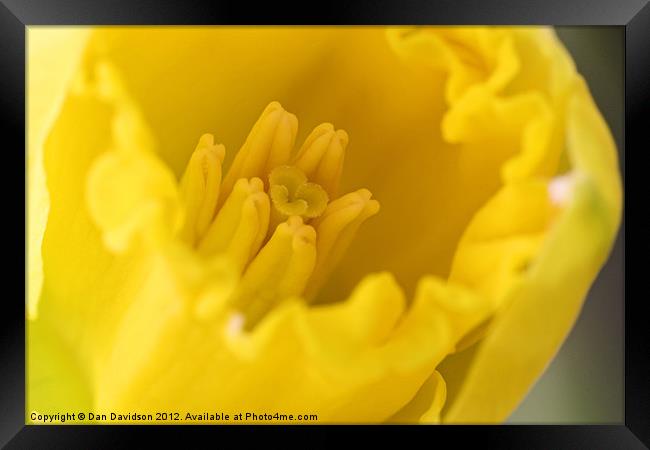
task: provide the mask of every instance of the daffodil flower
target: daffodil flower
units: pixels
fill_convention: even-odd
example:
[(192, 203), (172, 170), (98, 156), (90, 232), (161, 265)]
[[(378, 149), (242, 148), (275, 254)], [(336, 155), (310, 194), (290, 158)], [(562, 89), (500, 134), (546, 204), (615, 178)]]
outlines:
[(574, 323), (586, 293), (608, 254), (620, 222), (622, 196), (615, 147), (609, 132), (573, 62), (551, 29), (514, 27), (346, 28), (93, 28), (55, 29), (31, 27), (28, 33), (28, 422), (31, 412), (91, 411), (98, 414), (192, 413), (193, 420), (203, 412), (313, 414), (323, 423), (362, 422), (479, 423), (505, 421), (549, 362)]

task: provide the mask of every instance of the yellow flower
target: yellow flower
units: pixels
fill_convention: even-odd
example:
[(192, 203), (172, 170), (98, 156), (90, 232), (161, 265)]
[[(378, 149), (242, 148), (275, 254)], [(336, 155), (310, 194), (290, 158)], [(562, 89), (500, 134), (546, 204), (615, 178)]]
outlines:
[(606, 258), (619, 225), (622, 196), (614, 143), (582, 79), (552, 30), (543, 28), (138, 28), (52, 29), (33, 27), (28, 31), (28, 261), (28, 422), (41, 422), (49, 414), (78, 411), (125, 414), (179, 413), (180, 423), (202, 421), (204, 413), (242, 414), (316, 414), (319, 422), (500, 422), (507, 418), (551, 359), (574, 322), (589, 287)]

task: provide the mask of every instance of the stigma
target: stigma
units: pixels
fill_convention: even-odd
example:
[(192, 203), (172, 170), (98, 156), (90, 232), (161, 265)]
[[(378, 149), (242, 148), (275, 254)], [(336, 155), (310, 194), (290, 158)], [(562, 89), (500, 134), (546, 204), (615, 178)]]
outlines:
[(244, 329), (250, 329), (276, 306), (290, 297), (311, 300), (349, 247), (362, 224), (379, 211), (379, 205), (368, 189), (361, 189), (339, 196), (338, 192), (349, 138), (344, 130), (336, 130), (330, 122), (319, 125), (308, 136), (297, 152), (293, 152), (298, 126), (297, 117), (283, 109), (279, 102), (272, 102), (262, 112), (225, 175), (221, 172), (226, 149), (209, 134), (202, 135), (181, 179), (181, 196), (185, 212), (185, 221), (178, 236), (202, 258), (225, 256), (239, 274), (239, 283), (226, 301), (242, 323)]
[(294, 166), (281, 166), (274, 169), (269, 176), (269, 182), (270, 186), (269, 191), (275, 210), (280, 214), (286, 216), (299, 216), (310, 219), (315, 218), (321, 215), (327, 206), (329, 200), (326, 191), (317, 183), (309, 182), (306, 175), (298, 168)]

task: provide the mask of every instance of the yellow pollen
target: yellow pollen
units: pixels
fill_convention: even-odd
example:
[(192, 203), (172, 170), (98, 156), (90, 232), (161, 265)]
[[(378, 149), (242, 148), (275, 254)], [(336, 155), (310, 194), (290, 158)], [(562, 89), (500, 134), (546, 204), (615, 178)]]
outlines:
[(304, 218), (314, 218), (320, 216), (325, 209), (328, 203), (328, 196), (324, 189), (316, 183), (308, 182), (307, 177), (301, 170), (294, 166), (281, 166), (274, 169), (269, 176), (269, 193), (274, 206), (276, 210), (285, 216), (300, 216)]

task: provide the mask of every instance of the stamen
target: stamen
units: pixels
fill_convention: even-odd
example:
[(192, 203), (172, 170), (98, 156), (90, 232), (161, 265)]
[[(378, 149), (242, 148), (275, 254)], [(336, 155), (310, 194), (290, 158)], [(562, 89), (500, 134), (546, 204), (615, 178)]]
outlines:
[(269, 176), (269, 182), (270, 186), (269, 191), (274, 206), (276, 210), (286, 217), (294, 215), (306, 218), (315, 218), (322, 214), (326, 207), (328, 202), (328, 196), (324, 189), (319, 185), (315, 183), (307, 182), (307, 177), (299, 168), (292, 166), (281, 166), (274, 169)]
[(303, 144), (294, 161), (294, 165), (303, 171), (310, 180), (322, 186), (332, 199), (336, 196), (342, 172), (345, 152), (348, 142), (348, 134), (342, 130), (334, 130), (333, 124), (325, 123), (315, 128)]
[(220, 253), (227, 253), (241, 271), (258, 251), (266, 235), (269, 223), (270, 203), (262, 182), (258, 177), (250, 180), (244, 179), (239, 179), (201, 242), (198, 249), (200, 254), (205, 255)]
[(266, 108), (252, 129), (242, 147), (237, 154), (228, 173), (225, 178), (219, 202), (220, 204), (224, 202), (238, 179), (257, 177), (265, 180), (272, 169), (278, 166), (287, 164), (294, 144), (297, 131), (298, 123), (296, 116), (285, 111), (278, 102), (272, 102)]
[(305, 225), (300, 217), (294, 216), (279, 225), (269, 241), (250, 264), (240, 282), (238, 289), (231, 299), (233, 306), (246, 315), (246, 327), (252, 326), (275, 305), (288, 297), (300, 295), (303, 291), (312, 273), (316, 260), (316, 232), (311, 226)]
[(312, 299), (317, 291), (339, 261), (351, 243), (358, 229), (363, 222), (378, 212), (380, 207), (379, 202), (371, 198), (372, 194), (366, 189), (361, 189), (355, 192), (349, 193), (330, 203), (321, 217), (315, 220), (313, 224), (317, 232), (318, 237), (317, 246), (317, 253), (318, 257), (313, 274), (304, 294), (307, 299)]
[(227, 306), (240, 314), (233, 322), (231, 331), (236, 335), (242, 327), (250, 329), (277, 304), (291, 297), (312, 298), (347, 250), (361, 224), (379, 211), (379, 204), (366, 189), (350, 193), (330, 203), (330, 198), (336, 198), (348, 140), (348, 134), (328, 123), (318, 125), (307, 138), (290, 166), (289, 162), (298, 127), (296, 116), (285, 111), (278, 102), (272, 102), (266, 108), (253, 127), (219, 188), (224, 151), (223, 146), (215, 146), (211, 135), (203, 135), (182, 180), (188, 213), (188, 223), (182, 232), (202, 256), (225, 255), (237, 270), (238, 286), (230, 293), (204, 296), (197, 305), (197, 317), (211, 319), (222, 306)]
[(180, 183), (180, 189), (186, 215), (184, 225), (180, 233), (181, 238), (193, 245), (205, 232), (213, 218), (216, 210), (222, 173), (222, 163), (225, 153), (224, 145), (214, 145), (214, 137), (210, 134), (203, 134), (200, 139), (195, 150), (192, 155)]

